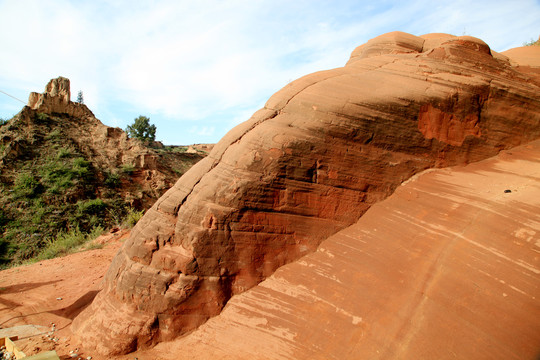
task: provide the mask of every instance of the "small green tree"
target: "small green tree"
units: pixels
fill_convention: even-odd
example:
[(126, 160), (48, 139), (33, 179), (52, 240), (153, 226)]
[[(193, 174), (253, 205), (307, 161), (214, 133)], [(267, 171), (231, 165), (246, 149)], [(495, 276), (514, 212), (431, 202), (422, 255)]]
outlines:
[(77, 97), (77, 103), (84, 104), (83, 93), (82, 91), (79, 91)]
[(135, 119), (133, 124), (127, 126), (126, 131), (129, 137), (133, 138), (137, 138), (144, 141), (155, 141), (156, 126), (150, 123), (150, 119), (145, 116), (140, 116)]

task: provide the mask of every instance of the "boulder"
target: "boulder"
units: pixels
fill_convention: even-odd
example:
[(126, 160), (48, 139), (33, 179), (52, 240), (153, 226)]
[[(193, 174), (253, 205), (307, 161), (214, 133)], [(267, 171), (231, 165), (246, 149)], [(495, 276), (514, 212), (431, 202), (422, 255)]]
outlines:
[(356, 222), (370, 206), (387, 197), (405, 180), (424, 169), (470, 163), (496, 155), (500, 151), (540, 138), (540, 87), (503, 56), (498, 56), (480, 39), (437, 34), (418, 37), (396, 31), (373, 39), (355, 50), (346, 66), (305, 76), (289, 84), (270, 98), (263, 109), (229, 132), (213, 149), (209, 156), (197, 164), (154, 204), (137, 225), (109, 268), (102, 290), (91, 305), (74, 320), (72, 328), (87, 348), (106, 354), (125, 353), (185, 334), (220, 312), (230, 298), (256, 285), (280, 267), (314, 251), (324, 239)]

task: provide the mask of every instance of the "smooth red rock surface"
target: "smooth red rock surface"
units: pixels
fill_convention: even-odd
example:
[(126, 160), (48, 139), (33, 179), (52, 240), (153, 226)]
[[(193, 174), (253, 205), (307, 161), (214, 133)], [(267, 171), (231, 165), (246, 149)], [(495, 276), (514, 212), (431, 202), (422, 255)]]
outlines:
[(502, 53), (503, 55), (507, 56), (518, 64), (522, 66), (528, 66), (540, 68), (540, 46), (535, 45), (533, 46), (527, 46), (508, 50)]
[(410, 180), (387, 199), (372, 206), (357, 223), (325, 240), (317, 251), (279, 269), (270, 277), (252, 289), (231, 299), (223, 311), (191, 334), (173, 342), (160, 344), (151, 350), (137, 355), (139, 359), (501, 359), (537, 359), (540, 351), (540, 206), (540, 140), (528, 145), (501, 153), (498, 157), (461, 167), (428, 171)]
[(540, 46), (536, 45), (531, 46), (527, 46), (511, 49), (501, 53), (504, 56), (508, 57), (514, 67), (521, 72), (527, 74), (531, 78), (530, 82), (531, 81), (535, 82), (537, 86), (540, 86)]
[(489, 46), (480, 39), (437, 34), (421, 37), (395, 32), (380, 36), (355, 50), (345, 67), (309, 75), (291, 83), (270, 98), (264, 108), (255, 113), (251, 119), (232, 130), (216, 145), (210, 155), (195, 166), (147, 212), (113, 262), (105, 279), (105, 287), (90, 307), (74, 320), (73, 328), (85, 344), (103, 353), (124, 353), (184, 334), (218, 314), (231, 296), (244, 292), (269, 276), (278, 268), (314, 251), (324, 239), (356, 222), (370, 206), (390, 195), (405, 180), (423, 169), (475, 162), (540, 137), (540, 87), (529, 73), (521, 72), (504, 56), (491, 52)]

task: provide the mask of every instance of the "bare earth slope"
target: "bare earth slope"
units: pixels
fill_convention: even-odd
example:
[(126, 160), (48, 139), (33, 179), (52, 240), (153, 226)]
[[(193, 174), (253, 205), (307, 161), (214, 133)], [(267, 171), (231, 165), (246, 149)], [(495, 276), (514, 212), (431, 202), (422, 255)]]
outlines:
[(258, 284), (280, 267), (316, 250), (323, 240), (356, 222), (370, 206), (390, 195), (405, 180), (425, 169), (470, 163), (494, 156), (500, 151), (540, 138), (540, 84), (534, 76), (519, 71), (506, 56), (495, 53), (480, 39), (439, 34), (419, 37), (395, 31), (373, 39), (353, 52), (346, 66), (309, 75), (291, 83), (271, 97), (263, 108), (224, 137), (207, 157), (191, 169), (146, 213), (114, 260), (105, 278), (105, 286), (90, 307), (74, 319), (73, 328), (88, 347), (93, 346), (103, 354), (126, 353), (186, 334), (219, 313), (230, 298)]
[(402, 186), (389, 198), (375, 205), (355, 224), (324, 241), (317, 251), (279, 269), (275, 274), (246, 293), (233, 297), (220, 315), (210, 320), (195, 332), (173, 343), (160, 344), (140, 359), (466, 359), (537, 359), (540, 354), (540, 201), (540, 140), (526, 146), (503, 152), (497, 157), (463, 167), (426, 172)]
[(161, 344), (150, 350), (117, 357), (111, 356), (102, 357), (79, 347), (71, 338), (69, 325), (74, 315), (84, 307), (99, 288), (99, 282), (119, 243), (114, 242), (102, 250), (95, 250), (0, 272), (0, 328), (28, 324), (50, 326), (55, 322), (58, 345), (36, 338), (27, 339), (25, 350), (54, 348), (65, 357), (75, 348), (83, 358), (159, 360), (172, 359), (502, 359), (536, 359), (540, 352), (540, 164), (540, 140), (505, 152), (496, 157), (467, 166), (425, 172), (397, 189), (389, 198), (375, 205), (355, 224), (324, 241), (317, 251), (281, 268), (272, 276), (254, 288), (231, 299), (223, 312), (186, 337)]
[[(28, 355), (41, 351), (55, 349), (62, 358), (68, 358), (69, 352), (77, 348), (75, 344), (70, 344), (71, 333), (69, 327), (74, 317), (90, 303), (102, 286), (102, 278), (113, 257), (127, 235), (125, 231), (104, 235), (96, 240), (104, 243), (104, 248), (81, 252), (58, 258), (39, 262), (28, 266), (22, 266), (0, 271), (0, 330), (1, 336), (19, 336), (20, 340), (16, 342), (18, 347)], [(30, 337), (20, 336), (17, 330), (12, 328), (21, 325), (36, 325), (44, 331), (39, 331), (37, 336)]]

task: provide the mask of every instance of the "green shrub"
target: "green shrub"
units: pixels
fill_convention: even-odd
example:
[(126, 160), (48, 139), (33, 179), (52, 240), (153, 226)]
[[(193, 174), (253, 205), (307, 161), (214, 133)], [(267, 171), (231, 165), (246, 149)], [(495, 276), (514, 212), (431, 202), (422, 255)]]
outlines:
[(70, 171), (70, 167), (64, 162), (56, 159), (51, 159), (42, 167), (41, 172), (42, 179), (45, 185), (50, 188), (49, 192), (56, 194), (72, 186), (72, 175)]
[(99, 199), (84, 200), (77, 202), (77, 210), (80, 215), (98, 215), (102, 214), (105, 209), (107, 205), (103, 200), (98, 198)]
[(108, 173), (107, 175), (106, 173), (105, 185), (111, 188), (116, 188), (120, 186), (121, 182), (120, 175), (117, 173)]
[(144, 214), (144, 210), (138, 211), (132, 208), (129, 208), (127, 213), (123, 221), (122, 226), (129, 229), (134, 227), (139, 220), (141, 219)]
[(71, 156), (71, 152), (70, 149), (65, 148), (61, 148), (57, 153), (56, 155), (56, 159), (61, 159), (66, 158)]
[(39, 183), (32, 174), (26, 173), (20, 173), (16, 178), (14, 182), (14, 188), (13, 186), (14, 193), (16, 198), (32, 198), (37, 194), (40, 187)]
[(45, 121), (49, 119), (49, 116), (47, 114), (43, 113), (37, 113), (36, 118), (39, 121)]
[(90, 163), (83, 158), (81, 157), (76, 157), (78, 158), (73, 159), (72, 166), (71, 170), (75, 177), (82, 179), (88, 176), (90, 171), (89, 167)]
[(36, 224), (37, 225), (42, 224), (48, 211), (47, 210), (45, 207), (35, 207), (32, 212), (32, 223)]
[(122, 164), (120, 168), (123, 173), (128, 175), (132, 175), (135, 170), (135, 166), (132, 164)]
[(99, 226), (95, 226), (89, 233), (82, 232), (78, 227), (67, 232), (61, 232), (52, 240), (47, 241), (45, 248), (34, 258), (38, 261), (53, 258), (73, 252), (73, 250), (87, 242), (94, 240), (104, 232), (103, 228)]
[(71, 188), (73, 184), (71, 175), (61, 171), (56, 171), (58, 172), (53, 172), (46, 174), (43, 178), (48, 187), (47, 192), (51, 194), (58, 194), (65, 193), (66, 189)]
[(46, 140), (59, 139), (61, 138), (61, 133), (60, 129), (56, 129), (52, 131), (45, 137)]
[(10, 244), (10, 249), (8, 249), (8, 254), (15, 254), (14, 258), (16, 262), (22, 262), (23, 260), (27, 260), (33, 257), (36, 253), (38, 249), (38, 244), (30, 241), (24, 241)]
[(172, 151), (174, 152), (181, 153), (185, 153), (187, 151), (188, 147), (186, 146), (180, 146), (178, 147), (174, 147)]

